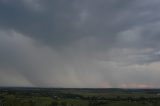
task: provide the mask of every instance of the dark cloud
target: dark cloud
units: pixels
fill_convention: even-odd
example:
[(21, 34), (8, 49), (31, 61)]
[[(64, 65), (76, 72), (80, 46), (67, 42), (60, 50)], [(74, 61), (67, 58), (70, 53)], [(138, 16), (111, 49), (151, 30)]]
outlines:
[[(86, 87), (157, 87), (156, 85), (159, 81), (157, 74), (159, 74), (158, 67), (160, 56), (158, 51), (160, 50), (159, 45), (160, 35), (159, 28), (160, 24), (159, 8), (160, 2), (157, 0), (136, 0), (132, 1), (124, 0), (103, 0), (99, 1), (95, 0), (30, 0), (1, 0), (0, 3), (0, 79), (0, 85), (4, 86), (6, 85), (25, 86), (41, 86)], [(1, 76), (12, 77), (13, 83)], [(26, 84), (22, 84), (23, 81)]]
[[(84, 0), (80, 1), (74, 0), (65, 1), (67, 0), (57, 1), (45, 0), (47, 1), (37, 0), (38, 1), (31, 0), (30, 5), (26, 4), (29, 2), (23, 2), (27, 0), (15, 0), (13, 1), (1, 1), (0, 4), (1, 17), (0, 18), (1, 27), (5, 27), (8, 28), (13, 29), (26, 35), (34, 38), (44, 43), (55, 47), (59, 46), (63, 46), (81, 38), (88, 36), (92, 36), (104, 43), (100, 46), (106, 45), (110, 45), (112, 43), (119, 32), (124, 31), (130, 29), (134, 27), (143, 27), (147, 25), (149, 26), (147, 27), (154, 26), (149, 24), (157, 23), (159, 18), (158, 14), (156, 13), (159, 9), (159, 6), (152, 6), (158, 2), (150, 3), (150, 1), (145, 2), (147, 3), (136, 1), (126, 1), (128, 0), (119, 1), (115, 0), (111, 1), (102, 0), (101, 2), (94, 0), (90, 0), (86, 1)], [(38, 4), (44, 9), (38, 11), (34, 11), (31, 6), (35, 6)], [(145, 33), (149, 30), (142, 32)]]
[(0, 5), (1, 15), (1, 27), (4, 27), (16, 30), (17, 31), (23, 33), (28, 36), (32, 37), (45, 43), (48, 44), (55, 46), (63, 45), (67, 43), (68, 43), (78, 37), (76, 35), (75, 21), (77, 21), (79, 10), (74, 7), (73, 1), (68, 2), (64, 0), (62, 1), (49, 1), (51, 0), (43, 1), (44, 5), (45, 3), (44, 7), (45, 9), (41, 11), (35, 11), (28, 9), (32, 7), (25, 7), (25, 2), (24, 2), (17, 0), (15, 1), (8, 1), (7, 3), (3, 3), (3, 1), (1, 1), (1, 7)]

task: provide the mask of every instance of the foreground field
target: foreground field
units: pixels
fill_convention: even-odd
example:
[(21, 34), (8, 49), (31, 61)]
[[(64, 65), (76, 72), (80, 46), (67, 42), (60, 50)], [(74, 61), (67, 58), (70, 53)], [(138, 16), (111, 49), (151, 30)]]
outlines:
[(160, 106), (160, 96), (159, 94), (160, 90), (156, 89), (147, 89), (149, 90), (143, 89), (55, 89), (33, 88), (0, 88), (0, 106)]

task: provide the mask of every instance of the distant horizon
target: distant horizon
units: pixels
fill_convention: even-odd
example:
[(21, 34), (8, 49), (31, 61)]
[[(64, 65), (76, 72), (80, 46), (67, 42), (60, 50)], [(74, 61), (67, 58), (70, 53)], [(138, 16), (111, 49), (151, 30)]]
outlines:
[(69, 87), (71, 88), (61, 87), (29, 87), (25, 86), (27, 87), (19, 86), (0, 86), (0, 88), (34, 88), (47, 89), (143, 89), (141, 90), (146, 89), (160, 89), (160, 88), (84, 88), (82, 87), (83, 88), (78, 87), (80, 88), (75, 88)]

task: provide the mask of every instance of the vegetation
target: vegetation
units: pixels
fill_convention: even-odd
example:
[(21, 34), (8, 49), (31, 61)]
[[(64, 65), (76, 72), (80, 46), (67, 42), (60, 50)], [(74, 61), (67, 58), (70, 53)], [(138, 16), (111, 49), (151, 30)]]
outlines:
[(159, 94), (160, 90), (156, 89), (149, 90), (143, 89), (139, 90), (137, 89), (60, 89), (34, 88), (0, 88), (0, 106), (160, 106), (160, 98)]

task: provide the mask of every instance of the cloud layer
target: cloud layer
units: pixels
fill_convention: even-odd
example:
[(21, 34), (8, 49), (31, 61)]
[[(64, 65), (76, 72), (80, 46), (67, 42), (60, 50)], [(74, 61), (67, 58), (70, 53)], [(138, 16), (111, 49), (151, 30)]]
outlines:
[(0, 86), (24, 86), (47, 87), (112, 87), (135, 88), (135, 87), (142, 88), (160, 88), (159, 84), (160, 79), (159, 77), (160, 71), (158, 67), (160, 64), (160, 35), (159, 37), (160, 17), (159, 13), (160, 7), (160, 1), (156, 0), (136, 0), (132, 1), (124, 0), (103, 0), (99, 1), (95, 0), (37, 0), (1, 0), (0, 3), (0, 68)]

